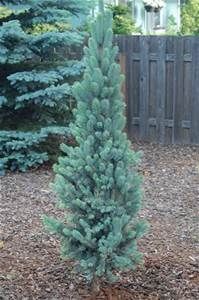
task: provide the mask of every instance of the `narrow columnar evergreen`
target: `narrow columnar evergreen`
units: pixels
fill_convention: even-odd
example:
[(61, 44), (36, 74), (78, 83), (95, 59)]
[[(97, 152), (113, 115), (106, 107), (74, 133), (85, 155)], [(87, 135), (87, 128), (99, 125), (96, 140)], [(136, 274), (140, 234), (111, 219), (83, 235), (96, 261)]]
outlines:
[[(71, 112), (73, 104), (71, 85), (82, 73), (84, 68), (82, 62), (79, 62), (77, 55), (84, 41), (84, 35), (78, 29), (81, 20), (85, 19), (89, 11), (90, 0), (0, 0), (0, 174), (4, 173), (5, 169), (19, 169), (23, 171), (32, 166), (39, 164), (48, 159), (49, 154), (45, 144), (49, 137), (68, 134), (66, 127), (71, 119)], [(52, 141), (50, 151), (55, 146)]]
[(74, 93), (78, 103), (75, 113), (76, 119), (72, 131), (79, 145), (74, 148), (62, 145), (65, 155), (59, 159), (59, 163), (55, 166), (56, 178), (53, 186), (58, 195), (62, 207), (67, 209), (66, 220), (58, 220), (53, 218), (45, 217), (44, 222), (50, 231), (59, 235), (61, 239), (62, 249), (62, 255), (78, 262), (79, 269), (89, 280), (94, 281), (103, 277), (113, 281), (115, 270), (134, 269), (137, 263), (141, 260), (142, 256), (137, 247), (136, 240), (144, 234), (146, 223), (138, 220), (136, 216), (140, 208), (142, 195), (141, 180), (136, 169), (137, 164), (140, 159), (140, 154), (133, 151), (124, 131), (125, 122), (124, 111), (124, 103), (121, 91), (123, 76), (120, 72), (120, 67), (116, 62), (118, 48), (112, 45), (113, 34), (112, 29), (112, 16), (110, 11), (104, 11), (101, 1), (101, 11), (92, 27), (92, 33), (88, 45), (85, 49), (85, 59), (86, 69), (83, 81), (75, 85)]

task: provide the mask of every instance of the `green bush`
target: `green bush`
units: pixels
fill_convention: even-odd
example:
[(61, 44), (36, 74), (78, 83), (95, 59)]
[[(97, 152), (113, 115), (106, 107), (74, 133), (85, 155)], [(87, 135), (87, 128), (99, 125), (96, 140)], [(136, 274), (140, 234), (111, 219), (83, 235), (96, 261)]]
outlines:
[(174, 16), (172, 15), (171, 14), (168, 18), (167, 28), (166, 31), (166, 35), (176, 35), (178, 34), (178, 30), (176, 21)]
[(124, 5), (108, 5), (108, 8), (112, 11), (113, 15), (113, 33), (116, 34), (124, 34), (141, 33), (141, 29), (138, 27), (136, 25), (134, 21), (131, 16), (129, 7)]
[(199, 35), (199, 1), (197, 0), (188, 0), (186, 4), (184, 6), (182, 10), (182, 22), (181, 33), (185, 35)]

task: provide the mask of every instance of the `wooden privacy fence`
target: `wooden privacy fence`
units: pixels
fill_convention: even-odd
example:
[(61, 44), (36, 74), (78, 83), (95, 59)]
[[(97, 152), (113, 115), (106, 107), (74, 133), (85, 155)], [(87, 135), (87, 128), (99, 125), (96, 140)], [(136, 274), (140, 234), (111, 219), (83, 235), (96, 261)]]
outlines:
[(119, 36), (115, 38), (120, 50), (120, 61), (122, 69), (126, 76), (125, 85), (125, 95), (127, 106), (127, 127), (129, 136), (133, 141), (134, 137), (143, 140), (167, 144), (174, 144), (178, 143), (185, 144), (199, 144), (199, 37), (152, 36)]

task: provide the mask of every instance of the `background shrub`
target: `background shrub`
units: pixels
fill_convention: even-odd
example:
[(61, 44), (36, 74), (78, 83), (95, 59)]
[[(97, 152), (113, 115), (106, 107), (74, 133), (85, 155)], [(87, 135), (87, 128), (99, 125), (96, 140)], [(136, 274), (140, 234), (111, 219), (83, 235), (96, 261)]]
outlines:
[(123, 34), (125, 35), (135, 33), (141, 33), (141, 29), (135, 25), (135, 23), (132, 18), (131, 12), (128, 6), (119, 4), (121, 5), (108, 5), (107, 7), (112, 11), (113, 15), (113, 33), (116, 34)]
[[(84, 67), (81, 61), (81, 49), (85, 36), (81, 31), (81, 26), (90, 8), (90, 1), (74, 0), (34, 0), (6, 1), (0, 1), (0, 66), (1, 70), (0, 77), (0, 173), (4, 173), (5, 169), (25, 171), (29, 167), (40, 164), (49, 159), (49, 145), (54, 147), (59, 144), (54, 139), (69, 133), (66, 129), (72, 117), (72, 109), (75, 104), (72, 94), (71, 88), (75, 80), (81, 76)], [(47, 148), (42, 146), (49, 143)]]
[(181, 30), (182, 34), (187, 35), (199, 35), (199, 1), (197, 0), (187, 0), (187, 1), (182, 10), (182, 25)]

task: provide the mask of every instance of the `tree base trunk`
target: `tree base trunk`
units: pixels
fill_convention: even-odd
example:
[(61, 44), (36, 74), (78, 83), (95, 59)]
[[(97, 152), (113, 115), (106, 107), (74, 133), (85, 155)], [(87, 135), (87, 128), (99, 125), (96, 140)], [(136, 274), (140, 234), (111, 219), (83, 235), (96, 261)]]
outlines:
[(96, 300), (96, 299), (100, 292), (100, 284), (99, 279), (94, 278), (91, 285), (91, 300)]
[(91, 284), (91, 295), (90, 300), (97, 300), (101, 293), (99, 292), (101, 292), (105, 295), (105, 299), (108, 300), (122, 300), (119, 294), (117, 293), (119, 292), (116, 288), (116, 290), (110, 286), (111, 287), (101, 288), (101, 287), (99, 279), (94, 279)]
[(113, 289), (110, 287), (111, 288), (107, 288), (104, 292), (106, 296), (106, 300), (122, 300), (117, 293), (115, 293)]

